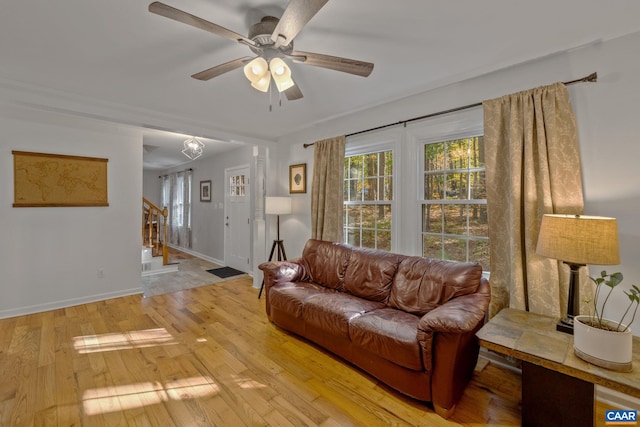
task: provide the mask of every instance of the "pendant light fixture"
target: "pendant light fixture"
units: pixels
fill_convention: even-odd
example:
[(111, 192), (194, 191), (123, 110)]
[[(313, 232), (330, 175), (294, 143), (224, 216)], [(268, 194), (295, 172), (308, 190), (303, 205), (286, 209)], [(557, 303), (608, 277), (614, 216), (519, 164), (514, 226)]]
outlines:
[(201, 156), (203, 152), (204, 144), (201, 140), (196, 137), (192, 137), (188, 139), (183, 142), (184, 148), (182, 151), (183, 154), (192, 160), (194, 160)]

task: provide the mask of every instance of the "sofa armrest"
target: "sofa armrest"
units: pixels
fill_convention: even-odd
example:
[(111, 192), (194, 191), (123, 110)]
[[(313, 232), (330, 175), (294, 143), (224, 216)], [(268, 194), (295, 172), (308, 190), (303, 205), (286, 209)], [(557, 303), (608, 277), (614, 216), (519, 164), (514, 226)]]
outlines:
[(471, 378), (477, 361), (479, 346), (475, 334), (483, 326), (490, 299), (490, 286), (488, 281), (482, 277), (477, 293), (461, 296), (453, 299), (424, 315), (419, 322), (418, 331), (421, 346), (431, 346), (430, 350), (431, 360), (424, 360), (425, 367), (430, 366), (432, 374), (432, 401), (436, 412), (444, 416), (452, 413), (468, 382)]
[(425, 314), (421, 319), (419, 323), (419, 328), (428, 331), (452, 333), (467, 333), (475, 328), (478, 323), (484, 320), (489, 304), (489, 295), (482, 293), (475, 293), (455, 298)]
[(262, 263), (257, 267), (263, 271), (263, 275), (265, 302), (267, 316), (270, 317), (269, 291), (270, 287), (276, 284), (281, 283), (300, 281), (306, 280), (308, 276), (307, 270), (299, 258), (291, 261), (271, 261)]

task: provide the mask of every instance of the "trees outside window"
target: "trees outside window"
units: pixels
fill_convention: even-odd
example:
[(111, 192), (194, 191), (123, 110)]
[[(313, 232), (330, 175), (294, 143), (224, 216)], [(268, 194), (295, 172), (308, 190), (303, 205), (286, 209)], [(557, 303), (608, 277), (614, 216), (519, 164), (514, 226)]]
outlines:
[(391, 251), (391, 232), (393, 189), (393, 154), (391, 150), (345, 156), (344, 167), (344, 202), (343, 206), (345, 242), (355, 246)]
[(464, 138), (423, 144), (423, 198), (421, 202), (422, 232), (422, 254), (426, 257), (459, 261), (478, 261), (485, 271), (489, 271), (489, 247), (486, 193), (486, 173), (484, 159), (484, 149), (482, 136)]

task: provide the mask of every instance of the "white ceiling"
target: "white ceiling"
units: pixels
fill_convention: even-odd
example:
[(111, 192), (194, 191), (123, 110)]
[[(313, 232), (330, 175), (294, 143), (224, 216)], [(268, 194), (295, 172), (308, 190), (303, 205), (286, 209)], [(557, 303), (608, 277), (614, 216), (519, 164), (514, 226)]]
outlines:
[[(366, 78), (301, 64), (291, 64), (293, 77), (305, 96), (301, 100), (278, 103), (277, 94), (272, 98), (273, 112), (269, 112), (269, 95), (251, 89), (240, 68), (206, 82), (191, 79), (191, 74), (252, 53), (247, 47), (209, 33), (148, 12), (149, 0), (19, 0), (3, 2), (0, 18), (0, 84), (16, 84), (122, 107), (155, 118), (138, 124), (152, 127), (159, 117), (170, 117), (176, 122), (194, 125), (176, 130), (187, 133), (196, 129), (208, 129), (208, 136), (219, 139), (257, 139), (275, 141), (282, 136), (346, 114), (536, 58), (640, 30), (640, 3), (636, 0), (482, 0), (417, 0), (389, 1), (369, 0), (329, 1), (295, 38), (295, 49), (363, 60), (376, 63), (372, 75)], [(246, 36), (249, 26), (266, 14), (279, 16), (287, 5), (287, 0), (163, 0), (168, 4)], [(174, 151), (151, 150), (159, 159), (148, 161), (150, 167), (182, 160), (179, 152), (186, 135), (170, 135), (150, 131), (145, 134), (145, 146), (176, 147)], [(176, 151), (179, 160), (170, 160)], [(217, 142), (207, 141), (207, 149)]]

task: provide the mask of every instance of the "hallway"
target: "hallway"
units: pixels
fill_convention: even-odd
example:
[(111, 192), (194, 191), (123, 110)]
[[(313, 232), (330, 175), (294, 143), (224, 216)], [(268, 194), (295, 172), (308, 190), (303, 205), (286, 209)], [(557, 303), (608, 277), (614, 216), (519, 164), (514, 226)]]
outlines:
[(179, 291), (222, 282), (228, 280), (248, 276), (243, 275), (222, 279), (206, 271), (215, 268), (222, 267), (222, 266), (194, 256), (176, 249), (169, 247), (169, 264), (178, 263), (178, 271), (167, 273), (141, 277), (141, 282), (143, 290), (143, 296), (147, 297), (175, 292)]

